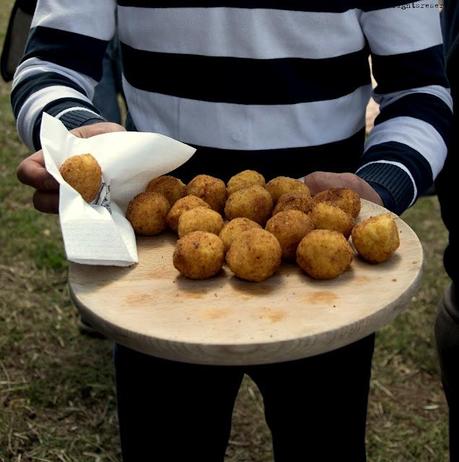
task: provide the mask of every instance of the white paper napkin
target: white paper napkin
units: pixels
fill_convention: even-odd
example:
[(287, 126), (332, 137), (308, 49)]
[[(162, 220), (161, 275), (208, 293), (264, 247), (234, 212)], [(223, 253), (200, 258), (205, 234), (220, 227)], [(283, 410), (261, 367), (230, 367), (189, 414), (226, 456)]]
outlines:
[[(117, 132), (104, 134), (85, 139), (72, 135), (59, 120), (45, 113), (43, 117), (40, 134), (46, 169), (60, 184), (59, 214), (65, 249), (68, 260), (81, 264), (127, 266), (138, 262), (135, 236), (132, 227), (125, 217), (125, 211), (130, 200), (137, 194), (143, 191), (150, 180), (171, 171), (186, 162), (195, 152), (194, 148), (160, 134), (140, 132)], [(101, 166), (103, 178), (103, 186), (97, 200), (92, 204), (88, 204), (77, 191), (64, 181), (59, 171), (59, 167), (69, 156), (91, 153)]]

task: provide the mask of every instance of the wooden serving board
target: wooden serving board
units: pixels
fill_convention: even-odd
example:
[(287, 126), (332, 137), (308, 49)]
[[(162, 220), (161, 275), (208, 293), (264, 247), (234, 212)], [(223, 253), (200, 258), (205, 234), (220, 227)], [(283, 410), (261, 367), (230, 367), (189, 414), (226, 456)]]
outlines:
[[(294, 264), (283, 264), (278, 273), (264, 282), (256, 283), (237, 280), (226, 266), (219, 276), (209, 280), (193, 281), (180, 276), (172, 264), (172, 256), (177, 236), (169, 234), (138, 239), (139, 263), (129, 268), (90, 266), (71, 263), (69, 281), (73, 300), (84, 316), (98, 329), (114, 341), (145, 353), (168, 359), (192, 363), (224, 365), (244, 365), (280, 362), (315, 355), (344, 346), (374, 332), (389, 322), (400, 312), (407, 307), (420, 279), (423, 257), (421, 243), (411, 228), (396, 216), (400, 234), (401, 248), (384, 264), (372, 265), (355, 258), (351, 270), (331, 281), (318, 281), (310, 279)], [(387, 212), (381, 207), (363, 200), (360, 219)]]

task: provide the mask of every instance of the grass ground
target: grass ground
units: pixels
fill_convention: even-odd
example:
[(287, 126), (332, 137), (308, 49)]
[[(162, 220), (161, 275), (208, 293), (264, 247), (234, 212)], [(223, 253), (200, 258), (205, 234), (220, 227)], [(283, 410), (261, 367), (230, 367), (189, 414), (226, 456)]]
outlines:
[[(9, 85), (0, 84), (0, 268), (0, 462), (58, 461), (65, 462), (98, 462), (119, 461), (119, 455), (111, 359), (110, 342), (82, 337), (77, 330), (77, 313), (69, 302), (66, 281), (67, 268), (56, 218), (39, 214), (31, 207), (31, 191), (19, 184), (15, 178), (15, 167), (28, 152), (17, 139), (8, 100)], [(446, 408), (439, 381), (432, 332), (436, 304), (447, 281), (442, 266), (442, 253), (446, 240), (446, 233), (440, 219), (436, 197), (423, 198), (402, 217), (415, 229), (423, 243), (426, 253), (426, 268), (422, 286), (406, 312), (378, 334), (371, 388), (368, 425), (368, 452), (370, 462), (428, 461), (439, 462), (447, 460), (447, 439)], [(272, 460), (269, 433), (263, 419), (262, 402), (256, 386), (248, 380), (243, 384), (234, 413), (234, 422), (227, 462), (267, 462)], [(0, 0), (0, 43), (2, 38), (11, 0)]]

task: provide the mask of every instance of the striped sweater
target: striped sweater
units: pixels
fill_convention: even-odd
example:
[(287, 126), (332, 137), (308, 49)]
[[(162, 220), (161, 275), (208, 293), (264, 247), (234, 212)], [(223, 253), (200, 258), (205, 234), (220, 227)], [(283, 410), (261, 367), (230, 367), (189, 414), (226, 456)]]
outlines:
[[(385, 205), (398, 213), (409, 207), (432, 182), (443, 166), (451, 117), (452, 102), (443, 68), (443, 55), (438, 4), (431, 0), (412, 2), (396, 0), (80, 0), (39, 0), (24, 58), (17, 70), (13, 84), (12, 103), (20, 136), (28, 146), (38, 148), (41, 113), (46, 112), (60, 119), (69, 129), (100, 121), (101, 117), (91, 102), (96, 84), (101, 77), (103, 52), (116, 30), (120, 39), (123, 64), (123, 85), (131, 120), (136, 130), (158, 132), (197, 147), (197, 153), (176, 174), (187, 177), (200, 173), (214, 174), (226, 178), (244, 168), (254, 168), (269, 177), (280, 175), (299, 177), (316, 170), (355, 172), (373, 186), (385, 200)], [(372, 92), (368, 59), (371, 54), (377, 86), (372, 94), (382, 109), (373, 130), (365, 141), (365, 109)]]

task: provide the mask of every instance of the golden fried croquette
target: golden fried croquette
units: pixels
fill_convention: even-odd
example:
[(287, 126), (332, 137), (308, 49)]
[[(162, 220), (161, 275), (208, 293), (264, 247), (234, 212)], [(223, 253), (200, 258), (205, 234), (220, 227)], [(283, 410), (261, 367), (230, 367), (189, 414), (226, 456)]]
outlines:
[(208, 175), (198, 175), (189, 182), (186, 188), (187, 195), (193, 195), (200, 198), (209, 204), (212, 209), (218, 212), (222, 212), (226, 199), (226, 185), (222, 180)]
[(309, 276), (315, 279), (332, 279), (338, 276), (348, 269), (351, 264), (353, 257), (353, 252), (351, 246), (343, 235), (335, 231), (325, 230), (313, 230), (302, 239), (297, 249), (297, 263)]
[(186, 187), (184, 183), (179, 179), (172, 176), (165, 175), (156, 178), (150, 181), (147, 186), (146, 189), (147, 192), (156, 192), (164, 195), (169, 202), (171, 206), (179, 199), (185, 195), (185, 191)]
[(265, 186), (265, 179), (263, 175), (253, 170), (245, 170), (235, 175), (230, 178), (227, 184), (227, 192), (228, 196), (241, 189), (243, 189), (254, 185)]
[(136, 196), (129, 202), (126, 213), (126, 217), (131, 224), (136, 233), (142, 235), (153, 235), (158, 234), (164, 230), (167, 226), (166, 217), (170, 209), (170, 205), (166, 198), (161, 194), (152, 192), (142, 192)]
[(311, 195), (308, 187), (303, 181), (288, 177), (283, 176), (279, 176), (270, 180), (267, 184), (266, 188), (270, 193), (275, 204), (278, 200), (283, 194), (290, 193), (303, 193)]
[(396, 251), (400, 244), (398, 229), (394, 218), (389, 213), (377, 216), (371, 217), (356, 225), (352, 231), (352, 241), (357, 251), (362, 258), (369, 262), (376, 263), (384, 262), (390, 258), (392, 254)]
[(273, 211), (273, 215), (274, 215), (282, 211), (291, 210), (293, 209), (302, 211), (303, 213), (307, 213), (311, 210), (312, 204), (312, 199), (310, 193), (300, 192), (294, 193), (287, 193), (280, 196), (275, 207)]
[(178, 236), (182, 237), (187, 234), (194, 231), (206, 231), (218, 235), (224, 226), (224, 222), (222, 216), (216, 211), (206, 207), (196, 207), (182, 213), (179, 218), (178, 225)]
[(233, 241), (226, 255), (226, 261), (229, 267), (237, 277), (245, 280), (259, 282), (264, 280), (271, 276), (280, 267), (282, 251), (279, 243), (275, 236), (263, 229), (252, 228), (240, 234), (237, 240)]
[(173, 263), (175, 268), (184, 276), (191, 279), (207, 279), (217, 274), (222, 268), (224, 261), (224, 245), (220, 238), (214, 234), (202, 231), (194, 231), (180, 238), (177, 242), (173, 257)]
[(313, 223), (310, 217), (306, 214), (298, 210), (290, 209), (292, 210), (281, 211), (268, 220), (266, 226), (266, 230), (273, 234), (280, 243), (282, 251), (282, 257), (287, 260), (295, 260), (297, 246), (303, 237), (314, 229)]
[(360, 212), (361, 206), (360, 196), (354, 191), (350, 189), (346, 188), (331, 188), (320, 192), (313, 197), (313, 203), (322, 202), (329, 202), (345, 211), (347, 213), (351, 215), (352, 217), (357, 218)]
[(313, 207), (310, 216), (316, 229), (326, 229), (336, 231), (341, 233), (348, 239), (354, 225), (354, 220), (352, 216), (340, 208), (328, 202), (317, 202)]
[(193, 195), (187, 195), (177, 200), (170, 210), (167, 216), (167, 223), (173, 231), (177, 231), (178, 223), (180, 216), (183, 212), (199, 206), (210, 208), (209, 204), (208, 204), (203, 200)]
[(77, 155), (67, 158), (60, 167), (59, 170), (64, 180), (77, 191), (78, 191), (86, 202), (90, 203), (96, 198), (101, 186), (102, 178), (102, 173), (101, 168), (96, 159), (90, 154), (83, 154), (81, 155)]
[(230, 195), (226, 202), (224, 211), (227, 219), (230, 220), (237, 217), (244, 217), (254, 221), (262, 225), (264, 225), (271, 214), (273, 205), (271, 196), (267, 190), (263, 187), (258, 185), (254, 185), (237, 191)]
[(238, 217), (233, 219), (225, 224), (219, 235), (223, 242), (226, 250), (227, 251), (231, 245), (234, 240), (238, 239), (241, 233), (250, 229), (255, 228), (261, 229), (261, 226), (257, 223), (247, 218), (242, 217)]

